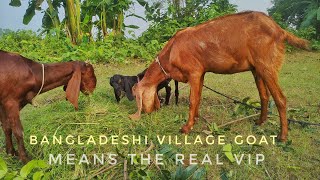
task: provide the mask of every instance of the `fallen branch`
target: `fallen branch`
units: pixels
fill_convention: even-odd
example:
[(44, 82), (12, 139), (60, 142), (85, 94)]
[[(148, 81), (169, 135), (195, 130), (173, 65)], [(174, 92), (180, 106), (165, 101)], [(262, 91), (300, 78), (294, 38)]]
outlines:
[(125, 159), (124, 162), (124, 180), (128, 180), (128, 176), (127, 167), (127, 159)]
[[(153, 164), (157, 169), (157, 171), (158, 169), (161, 174), (162, 174), (162, 172), (160, 168), (157, 164), (156, 162), (155, 164), (155, 160), (151, 158), (152, 164), (148, 167), (150, 168)], [(145, 154), (152, 150), (155, 146), (151, 140), (149, 148), (142, 153)]]
[(210, 124), (210, 120), (209, 122), (205, 117), (202, 116), (198, 117), (202, 119), (208, 124)]
[(265, 171), (269, 178), (272, 179), (266, 167), (264, 167), (265, 169)]
[[(160, 168), (157, 163), (154, 163), (155, 167), (156, 167), (161, 174), (163, 174)], [(154, 160), (152, 161), (154, 162)]]
[[(256, 113), (258, 114), (255, 114), (248, 116), (235, 120), (222, 124), (217, 127), (219, 128), (232, 124), (242, 121), (249, 118), (255, 117), (260, 115), (260, 113)], [(206, 123), (210, 124), (209, 121), (205, 118), (201, 116), (200, 118), (201, 118), (206, 121)]]
[(260, 115), (260, 113), (259, 113), (245, 117), (232, 121), (226, 123), (218, 126), (218, 128), (219, 128), (232, 124), (239, 122), (243, 120), (248, 119), (252, 117), (255, 117)]
[(155, 146), (151, 140), (150, 145), (150, 146), (142, 153), (145, 154), (152, 150)]
[(120, 164), (122, 163), (119, 163), (112, 165), (108, 167), (106, 167), (108, 164), (102, 167), (98, 170), (92, 175), (91, 176), (89, 179), (91, 179), (109, 170), (113, 168), (119, 164)]

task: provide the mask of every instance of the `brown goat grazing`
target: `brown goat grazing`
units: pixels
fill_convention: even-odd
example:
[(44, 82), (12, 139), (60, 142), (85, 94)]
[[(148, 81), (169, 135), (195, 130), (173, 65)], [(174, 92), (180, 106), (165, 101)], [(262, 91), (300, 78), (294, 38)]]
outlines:
[[(6, 147), (6, 152), (12, 155), (19, 155), (19, 159), (26, 163), (28, 160), (23, 141), (23, 128), (19, 118), (20, 111), (26, 104), (31, 103), (32, 100), (37, 94), (45, 92), (60, 86), (67, 85), (66, 94), (67, 99), (71, 102), (76, 109), (78, 109), (78, 98), (80, 89), (85, 94), (93, 93), (96, 85), (96, 79), (92, 65), (82, 62), (77, 61), (61, 63), (47, 64), (42, 65), (17, 54), (10, 53), (0, 50), (0, 120), (5, 135)], [(18, 148), (18, 154), (14, 149), (12, 141), (12, 132), (17, 140)]]
[(139, 119), (142, 111), (149, 113), (159, 108), (159, 101), (156, 92), (156, 88), (159, 83), (168, 78), (190, 84), (190, 101), (188, 122), (180, 129), (184, 133), (189, 133), (195, 124), (195, 120), (199, 118), (199, 107), (205, 72), (211, 72), (221, 74), (230, 74), (248, 71), (252, 71), (259, 93), (262, 107), (260, 118), (256, 123), (260, 125), (266, 121), (267, 117), (267, 108), (270, 92), (274, 100), (279, 111), (281, 126), (281, 131), (278, 137), (280, 141), (286, 141), (288, 132), (288, 124), (286, 116), (286, 99), (281, 90), (278, 81), (278, 73), (282, 65), (285, 51), (285, 41), (296, 47), (304, 49), (308, 49), (308, 42), (295, 36), (284, 30), (269, 17), (263, 13), (251, 11), (220, 17), (194, 27), (190, 27), (176, 33), (169, 41), (158, 55), (155, 62), (150, 65), (143, 79), (133, 88), (136, 99), (138, 110), (135, 114), (129, 116), (132, 119)]

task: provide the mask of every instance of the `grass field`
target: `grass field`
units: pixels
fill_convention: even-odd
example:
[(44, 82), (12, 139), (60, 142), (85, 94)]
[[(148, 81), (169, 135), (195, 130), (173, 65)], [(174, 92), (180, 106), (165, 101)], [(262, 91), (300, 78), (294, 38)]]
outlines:
[[(129, 120), (128, 115), (136, 111), (136, 104), (123, 98), (120, 104), (116, 103), (112, 89), (109, 84), (109, 77), (115, 74), (135, 75), (147, 66), (139, 62), (128, 64), (101, 64), (95, 65), (96, 73), (98, 80), (97, 89), (91, 97), (81, 96), (79, 102), (79, 111), (75, 112), (71, 104), (65, 101), (65, 94), (61, 87), (44, 94), (36, 98), (39, 107), (28, 106), (22, 110), (21, 117), (23, 123), (26, 147), (31, 157), (48, 161), (50, 154), (60, 154), (64, 155), (72, 153), (78, 155), (85, 154), (89, 155), (113, 152), (122, 154), (133, 153), (139, 154), (145, 151), (149, 146), (144, 144), (131, 146), (127, 145), (64, 145), (29, 145), (29, 135), (36, 135), (40, 138), (44, 135), (51, 137), (55, 135), (80, 135), (84, 137), (91, 135), (96, 136), (103, 134), (107, 136), (116, 135), (145, 135), (154, 142), (155, 146), (149, 153), (154, 154), (158, 151), (162, 152), (168, 149), (174, 152), (179, 152), (186, 155), (191, 154), (198, 154), (200, 161), (205, 154), (211, 154), (215, 163), (215, 154), (219, 154), (224, 165), (204, 165), (206, 173), (202, 178), (214, 179), (319, 179), (320, 170), (319, 166), (320, 162), (320, 134), (319, 127), (313, 126), (302, 126), (298, 124), (289, 124), (289, 143), (285, 144), (280, 143), (265, 145), (238, 145), (234, 143), (233, 138), (238, 135), (246, 136), (253, 135), (257, 137), (275, 135), (279, 132), (279, 119), (273, 116), (269, 117), (267, 123), (260, 127), (253, 125), (256, 118), (252, 118), (214, 130), (212, 134), (216, 137), (221, 134), (226, 136), (226, 142), (232, 144), (232, 153), (239, 154), (264, 154), (266, 160), (260, 165), (249, 164), (246, 157), (244, 162), (240, 165), (231, 162), (223, 153), (223, 146), (218, 144), (174, 145), (167, 146), (156, 143), (156, 135), (177, 135), (181, 140), (184, 136), (179, 133), (180, 127), (185, 123), (188, 113), (188, 103), (189, 87), (180, 90), (179, 106), (174, 105), (174, 97), (171, 98), (170, 105), (162, 107), (159, 111), (148, 115), (144, 114), (141, 120), (137, 121)], [(310, 122), (320, 123), (320, 53), (308, 52), (296, 52), (287, 55), (280, 76), (280, 83), (288, 101), (288, 117)], [(205, 117), (206, 121), (202, 119), (198, 121), (190, 135), (190, 139), (194, 139), (197, 135), (206, 136), (203, 130), (209, 131), (215, 122), (218, 125), (258, 112), (246, 110), (247, 115), (235, 112), (236, 105), (229, 100), (203, 88), (203, 94), (200, 109), (201, 116)], [(98, 174), (97, 178), (106, 179), (121, 179), (124, 175), (124, 158), (118, 156), (118, 165), (110, 168), (110, 165), (65, 165), (52, 165), (48, 170), (52, 179), (87, 179), (94, 174)], [(249, 96), (252, 101), (259, 101), (258, 93), (252, 76), (250, 72), (232, 75), (219, 75), (208, 73), (205, 78), (205, 85), (227, 94), (242, 99)], [(132, 165), (128, 163), (128, 173), (134, 180), (136, 176), (133, 171), (154, 179), (160, 179), (164, 176), (155, 165), (145, 166), (137, 164)], [(19, 171), (23, 165), (14, 157), (6, 156), (4, 148), (4, 136), (1, 130), (0, 135), (0, 155), (8, 164), (10, 171)], [(176, 174), (178, 167), (165, 155), (165, 165), (158, 167)], [(102, 173), (97, 173), (100, 168), (106, 171)], [(93, 124), (71, 124), (73, 123), (95, 123)], [(186, 85), (181, 83), (180, 88)], [(164, 97), (164, 91), (160, 92)], [(273, 112), (277, 111), (273, 107)], [(200, 163), (198, 167), (203, 167)]]

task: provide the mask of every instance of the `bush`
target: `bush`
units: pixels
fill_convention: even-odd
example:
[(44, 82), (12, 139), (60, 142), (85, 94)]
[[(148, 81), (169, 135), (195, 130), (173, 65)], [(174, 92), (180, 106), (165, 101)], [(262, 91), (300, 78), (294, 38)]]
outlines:
[(320, 40), (316, 41), (318, 40), (314, 40), (313, 39), (312, 44), (311, 46), (313, 50), (315, 50), (319, 51), (320, 49)]
[[(290, 28), (285, 29), (299, 37), (310, 41), (311, 42), (311, 46), (312, 50), (320, 50), (320, 42), (316, 37), (316, 29), (313, 27), (309, 27), (301, 29), (298, 30)], [(286, 48), (288, 49), (286, 50), (290, 52), (294, 50), (294, 48), (290, 46), (290, 47)]]
[[(192, 7), (194, 6), (189, 7), (185, 7), (182, 11), (182, 15), (178, 17), (173, 18), (170, 12), (170, 8), (168, 8), (168, 12), (160, 15), (161, 17), (154, 18), (152, 25), (138, 38), (139, 43), (143, 45), (150, 43), (150, 40), (157, 40), (160, 45), (168, 41), (176, 32), (185, 28), (195, 26), (202, 23), (214, 18), (227, 14), (233, 13), (236, 11), (235, 6), (231, 5), (228, 2), (226, 6), (222, 11), (220, 6), (215, 3), (210, 3), (208, 4), (204, 4), (198, 8)], [(157, 50), (159, 51), (162, 46), (159, 46)]]
[[(317, 36), (317, 32), (315, 28), (312, 26), (308, 26), (310, 27), (296, 29), (295, 27), (291, 27), (288, 23), (284, 22), (281, 16), (281, 14), (277, 13), (273, 13), (272, 16), (273, 20), (274, 20), (284, 29), (292, 33), (301, 38), (309, 40), (311, 43), (311, 48), (314, 50), (320, 50), (320, 41)], [(294, 48), (290, 46), (289, 46), (286, 50), (290, 52), (294, 50)]]
[(60, 37), (52, 35), (47, 35), (43, 37), (31, 31), (21, 30), (14, 32), (5, 32), (0, 38), (0, 49), (11, 52), (16, 52), (26, 57), (34, 60), (38, 60), (42, 62), (56, 62), (74, 60), (89, 60), (92, 62), (123, 62), (129, 59), (135, 58), (143, 60), (151, 60), (156, 52), (162, 46), (156, 41), (152, 41), (144, 46), (138, 44), (138, 42), (133, 40), (110, 36), (102, 41), (92, 42), (84, 42), (79, 45), (73, 45), (69, 39), (65, 37)]

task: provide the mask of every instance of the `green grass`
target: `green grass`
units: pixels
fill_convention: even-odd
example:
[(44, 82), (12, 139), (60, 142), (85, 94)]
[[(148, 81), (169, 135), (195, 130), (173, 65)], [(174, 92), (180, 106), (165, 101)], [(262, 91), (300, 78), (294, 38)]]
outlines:
[[(99, 146), (73, 145), (29, 145), (29, 135), (43, 136), (66, 135), (96, 136), (103, 134), (108, 136), (115, 135), (145, 135), (154, 140), (156, 135), (178, 135), (179, 139), (183, 137), (179, 132), (180, 127), (185, 123), (188, 113), (188, 103), (189, 87), (180, 90), (179, 106), (174, 105), (173, 96), (169, 106), (165, 106), (155, 113), (143, 115), (140, 121), (132, 121), (127, 116), (136, 111), (135, 102), (131, 102), (124, 98), (120, 104), (116, 103), (112, 89), (109, 84), (109, 77), (116, 73), (121, 74), (134, 75), (143, 70), (146, 66), (140, 63), (120, 64), (94, 65), (98, 79), (97, 89), (91, 97), (80, 96), (79, 105), (79, 111), (75, 112), (71, 104), (65, 101), (65, 95), (61, 87), (44, 94), (36, 98), (39, 107), (28, 106), (22, 110), (21, 117), (24, 128), (25, 142), (28, 153), (34, 158), (48, 161), (49, 154), (63, 154), (72, 153), (80, 155), (85, 154), (116, 152), (116, 146), (108, 144)], [(265, 160), (262, 165), (251, 165), (246, 163), (239, 166), (230, 162), (223, 154), (221, 145), (174, 145), (173, 148), (186, 155), (193, 153), (202, 158), (204, 154), (220, 154), (224, 165), (205, 165), (207, 179), (216, 179), (225, 178), (232, 179), (314, 179), (319, 177), (320, 171), (319, 167), (320, 159), (319, 151), (320, 147), (320, 133), (319, 128), (314, 126), (304, 127), (297, 124), (289, 124), (289, 141), (293, 143), (285, 148), (283, 144), (255, 146), (243, 145), (237, 145), (231, 140), (237, 135), (254, 135), (258, 137), (262, 135), (268, 136), (277, 134), (279, 130), (279, 118), (270, 116), (267, 123), (260, 127), (254, 126), (254, 118), (224, 127), (223, 134), (232, 145), (234, 153), (244, 153), (253, 154), (260, 153), (265, 155)], [(288, 117), (311, 122), (320, 123), (320, 53), (297, 52), (292, 54), (287, 54), (280, 76), (280, 83), (288, 101)], [(207, 121), (202, 120), (198, 121), (190, 135), (191, 139), (198, 135), (205, 136), (202, 130), (208, 130), (208, 126), (214, 123), (219, 125), (243, 116), (234, 114), (235, 105), (230, 101), (204, 88), (200, 110), (201, 116), (205, 117)], [(231, 75), (220, 75), (208, 73), (205, 78), (206, 85), (224, 93), (240, 98), (249, 97), (253, 100), (259, 101), (258, 93), (252, 76), (250, 72)], [(98, 170), (102, 166), (94, 165), (77, 165), (73, 166), (64, 164), (51, 166), (51, 178), (56, 179), (79, 179), (88, 177)], [(4, 158), (11, 171), (18, 170), (23, 166), (15, 157), (6, 156), (4, 148), (4, 136), (1, 130), (0, 135), (0, 157)], [(118, 179), (123, 177), (123, 163), (98, 176), (103, 179), (110, 178)], [(126, 145), (119, 145), (119, 150), (123, 153), (140, 153), (149, 147), (145, 145), (130, 146)], [(155, 166), (151, 166), (147, 172), (155, 179), (160, 179), (161, 175)], [(175, 173), (177, 167), (173, 163), (169, 163), (162, 168)], [(136, 165), (133, 166), (129, 165), (129, 173), (140, 167)], [(76, 125), (67, 123), (98, 123), (87, 125)], [(162, 148), (158, 143), (151, 153), (155, 153), (155, 149)], [(181, 83), (180, 88), (186, 85)], [(164, 90), (160, 93), (164, 96)]]

